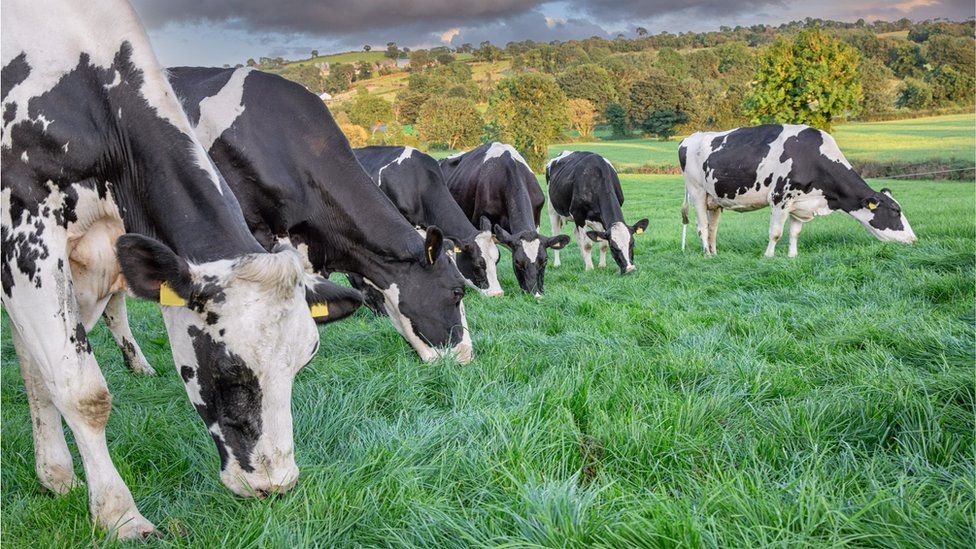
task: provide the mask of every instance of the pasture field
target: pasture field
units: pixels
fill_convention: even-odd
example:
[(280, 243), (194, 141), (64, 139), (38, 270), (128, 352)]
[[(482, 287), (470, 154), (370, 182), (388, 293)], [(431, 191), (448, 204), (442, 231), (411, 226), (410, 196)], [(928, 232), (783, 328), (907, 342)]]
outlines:
[[(545, 297), (538, 301), (518, 291), (506, 251), (500, 267), (504, 298), (466, 298), (476, 357), (472, 364), (422, 363), (386, 321), (361, 310), (349, 320), (323, 328), (320, 355), (297, 377), (293, 403), (297, 460), (303, 473), (293, 492), (261, 501), (237, 499), (218, 482), (216, 451), (173, 368), (159, 311), (150, 303), (130, 301), (133, 329), (159, 375), (151, 379), (128, 374), (107, 330), (100, 323), (90, 338), (115, 399), (107, 433), (113, 457), (142, 511), (162, 531), (151, 547), (290, 547), (296, 546), (723, 547), (795, 546), (974, 547), (975, 384), (974, 379), (974, 182), (871, 181), (893, 189), (921, 240), (911, 247), (879, 242), (843, 213), (816, 220), (804, 228), (798, 258), (763, 258), (769, 213), (725, 214), (718, 237), (719, 257), (702, 257), (689, 230), (690, 250), (680, 252), (681, 179), (677, 176), (623, 175), (628, 221), (650, 217), (650, 230), (637, 240), (637, 273), (621, 278), (614, 267), (584, 273), (575, 242), (564, 251), (562, 268), (548, 268)], [(92, 531), (83, 487), (59, 499), (42, 492), (35, 477), (28, 407), (4, 315), (0, 401), (2, 413), (2, 543), (3, 547), (104, 545), (104, 534)]]
[[(893, 161), (910, 162), (939, 158), (946, 159), (955, 158), (973, 161), (976, 148), (976, 114), (963, 114), (880, 122), (854, 122), (835, 125), (832, 132), (845, 156), (851, 161)], [(676, 137), (669, 141), (661, 141), (652, 138), (554, 144), (550, 148), (550, 155), (555, 156), (564, 150), (588, 150), (605, 156), (619, 169), (640, 167), (646, 164), (677, 165), (677, 149), (682, 137)]]

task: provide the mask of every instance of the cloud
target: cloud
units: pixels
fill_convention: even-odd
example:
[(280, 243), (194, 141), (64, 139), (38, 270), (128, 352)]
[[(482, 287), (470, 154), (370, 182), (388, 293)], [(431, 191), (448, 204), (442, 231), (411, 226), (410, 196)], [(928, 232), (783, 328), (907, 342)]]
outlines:
[(588, 20), (576, 18), (556, 18), (544, 15), (540, 10), (531, 10), (522, 14), (504, 18), (487, 24), (461, 27), (458, 35), (453, 38), (451, 44), (455, 46), (465, 43), (477, 44), (486, 40), (500, 46), (513, 41), (532, 40), (542, 42), (557, 40), (563, 41), (587, 38), (593, 36), (609, 37), (610, 33), (603, 27)]
[(445, 44), (450, 44), (453, 38), (459, 34), (460, 34), (460, 28), (455, 27), (448, 30), (444, 32), (439, 34), (440, 41)]

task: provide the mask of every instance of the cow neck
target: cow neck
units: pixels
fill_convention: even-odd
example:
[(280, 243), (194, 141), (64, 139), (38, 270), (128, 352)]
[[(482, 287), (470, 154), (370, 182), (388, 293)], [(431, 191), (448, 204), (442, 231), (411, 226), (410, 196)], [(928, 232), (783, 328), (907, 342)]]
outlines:
[(860, 209), (862, 200), (873, 195), (875, 191), (852, 169), (838, 164), (838, 168), (823, 179), (832, 183), (821, 187), (814, 186), (814, 188), (820, 188), (828, 202), (828, 207), (834, 210), (840, 210), (848, 213)]
[(607, 188), (600, 191), (597, 198), (600, 215), (600, 219), (605, 231), (609, 231), (612, 226), (616, 223), (626, 223), (623, 216), (621, 207), (617, 199), (617, 195), (611, 185), (607, 184)]
[(441, 229), (446, 236), (464, 241), (472, 241), (479, 232), (471, 222), (451, 195), (447, 187), (441, 180), (439, 172), (433, 177), (434, 181), (423, 194), (422, 198), (425, 218), (429, 224), (435, 225)]
[[(112, 194), (118, 205), (127, 232), (135, 232), (156, 238), (168, 245), (176, 254), (192, 262), (205, 262), (233, 258), (263, 250), (247, 228), (239, 203), (197, 140), (182, 110), (174, 120), (163, 120), (139, 95), (115, 95), (109, 97), (110, 113), (119, 112), (121, 119), (107, 131), (107, 151), (100, 165), (103, 180), (111, 181)], [(168, 81), (162, 80), (162, 85), (169, 87)], [(170, 88), (169, 96), (176, 97)]]
[(324, 264), (327, 270), (359, 274), (384, 287), (392, 281), (391, 262), (413, 262), (422, 256), (423, 241), (380, 188), (370, 179), (347, 146), (348, 155), (333, 151), (331, 159), (316, 155), (316, 162), (323, 164), (307, 172), (317, 174), (329, 174), (329, 183), (319, 180), (314, 181), (318, 212), (312, 220), (319, 238), (323, 240)]
[(513, 235), (526, 231), (536, 231), (533, 212), (528, 193), (521, 179), (521, 174), (516, 170), (508, 170), (506, 196), (506, 209), (509, 220), (509, 226), (508, 231)]

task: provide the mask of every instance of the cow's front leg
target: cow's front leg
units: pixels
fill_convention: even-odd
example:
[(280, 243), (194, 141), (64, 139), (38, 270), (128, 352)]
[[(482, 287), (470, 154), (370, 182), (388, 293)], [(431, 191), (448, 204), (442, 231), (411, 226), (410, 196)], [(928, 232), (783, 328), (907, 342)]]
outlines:
[(709, 227), (706, 197), (704, 192), (696, 190), (689, 190), (690, 201), (695, 209), (697, 231), (702, 243), (704, 255), (709, 256), (711, 252), (708, 239), (708, 227)]
[(788, 216), (786, 210), (776, 206), (771, 206), (771, 216), (769, 232), (769, 242), (765, 254), (766, 257), (773, 257), (775, 252), (775, 248), (778, 241), (782, 236), (784, 226)]
[(599, 244), (599, 267), (604, 268), (607, 266), (606, 258), (609, 245), (607, 241), (601, 241)]
[(716, 206), (708, 210), (708, 241), (707, 245), (708, 251), (711, 255), (717, 255), (717, 249), (716, 245), (717, 231), (721, 215), (724, 210), (720, 207)]
[(22, 376), (25, 385), (31, 419), (36, 473), (42, 486), (55, 494), (65, 494), (80, 482), (74, 472), (73, 461), (64, 434), (61, 415), (55, 406), (50, 393), (30, 353), (29, 346), (24, 343), (15, 323), (11, 323), (12, 341), (17, 352)]
[[(550, 218), (552, 235), (555, 236), (561, 234), (562, 228), (562, 218), (554, 209), (550, 199), (547, 203), (549, 218)], [(560, 257), (560, 252), (558, 249), (554, 249), (554, 260), (553, 265), (558, 268), (561, 264)]]
[(593, 270), (593, 266), (591, 254), (593, 245), (586, 233), (586, 226), (576, 228), (576, 235), (580, 250), (581, 256), (585, 266), (585, 270), (588, 271)]
[(155, 371), (148, 362), (131, 331), (128, 319), (124, 291), (118, 291), (112, 295), (108, 301), (102, 314), (103, 319), (107, 325), (122, 353), (124, 362), (127, 368), (134, 373), (149, 375), (156, 375)]
[(797, 257), (798, 253), (798, 237), (802, 229), (803, 222), (795, 217), (792, 217), (790, 221), (789, 232), (789, 246), (788, 257)]

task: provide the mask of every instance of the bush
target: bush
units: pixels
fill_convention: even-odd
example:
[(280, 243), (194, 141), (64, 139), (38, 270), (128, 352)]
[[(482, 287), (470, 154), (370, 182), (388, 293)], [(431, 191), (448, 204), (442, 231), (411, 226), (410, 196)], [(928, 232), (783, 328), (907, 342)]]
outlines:
[(423, 104), (420, 110), (417, 123), (414, 128), (420, 140), (435, 148), (457, 149), (471, 147), (479, 142), (482, 130), (483, 119), (472, 101), (462, 98), (433, 97)]
[(367, 131), (363, 128), (361, 126), (349, 123), (339, 124), (339, 128), (344, 134), (353, 148), (363, 147), (366, 146), (369, 135)]
[(585, 99), (570, 99), (567, 103), (572, 124), (579, 134), (581, 138), (588, 138), (592, 137), (598, 111), (591, 102)]
[(422, 105), (431, 98), (427, 93), (417, 91), (409, 88), (398, 93), (394, 102), (394, 107), (398, 121), (403, 124), (413, 124), (417, 121)]
[(617, 95), (612, 78), (607, 70), (591, 63), (574, 67), (561, 74), (557, 78), (557, 83), (569, 99), (586, 99), (599, 109), (603, 109), (608, 103), (617, 100)]
[(932, 88), (926, 82), (913, 78), (908, 78), (899, 86), (897, 95), (896, 104), (898, 108), (915, 110), (918, 109), (923, 109), (931, 105), (933, 97)]
[(548, 146), (555, 142), (569, 122), (565, 95), (551, 76), (537, 73), (526, 73), (503, 79), (489, 99), (488, 113), (492, 128), (492, 134), (497, 136), (500, 140), (512, 143), (526, 159), (533, 170), (541, 173), (548, 155)]
[(611, 103), (607, 105), (604, 116), (611, 128), (612, 137), (617, 138), (623, 138), (628, 136), (630, 132), (625, 108), (619, 103)]
[(364, 89), (360, 89), (355, 98), (349, 110), (349, 117), (351, 122), (364, 128), (370, 130), (375, 124), (388, 124), (395, 119), (391, 103), (377, 96), (369, 95)]
[(676, 126), (683, 123), (687, 122), (688, 116), (684, 112), (666, 109), (652, 111), (642, 123), (642, 129), (646, 132), (659, 137), (663, 140), (669, 140), (676, 132)]

